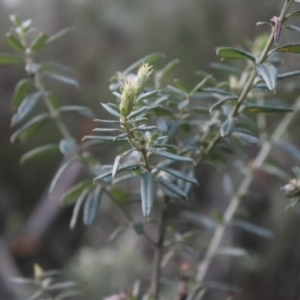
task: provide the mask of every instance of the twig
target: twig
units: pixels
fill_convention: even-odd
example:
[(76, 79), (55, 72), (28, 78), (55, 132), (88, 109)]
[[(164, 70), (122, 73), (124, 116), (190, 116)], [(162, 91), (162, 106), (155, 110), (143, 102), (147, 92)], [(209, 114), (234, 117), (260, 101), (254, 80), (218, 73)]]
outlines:
[(291, 114), (287, 114), (282, 120), (272, 135), (269, 140), (264, 143), (260, 151), (248, 169), (234, 196), (232, 198), (224, 214), (222, 224), (218, 225), (214, 233), (204, 258), (200, 264), (198, 268), (196, 279), (197, 283), (201, 283), (206, 275), (208, 269), (217, 251), (227, 226), (231, 221), (240, 203), (242, 197), (246, 194), (251, 183), (253, 179), (255, 170), (259, 169), (263, 164), (272, 149), (272, 146), (278, 142), (286, 131), (288, 127), (291, 123), (300, 109), (300, 98), (298, 98), (293, 108), (295, 112)]
[(166, 231), (166, 224), (168, 209), (169, 199), (166, 195), (163, 201), (161, 215), (158, 226), (158, 238), (154, 254), (153, 263), (152, 279), (151, 286), (151, 294), (154, 300), (157, 300), (159, 295), (160, 288), (159, 281), (161, 273), (161, 264), (164, 246), (165, 235)]

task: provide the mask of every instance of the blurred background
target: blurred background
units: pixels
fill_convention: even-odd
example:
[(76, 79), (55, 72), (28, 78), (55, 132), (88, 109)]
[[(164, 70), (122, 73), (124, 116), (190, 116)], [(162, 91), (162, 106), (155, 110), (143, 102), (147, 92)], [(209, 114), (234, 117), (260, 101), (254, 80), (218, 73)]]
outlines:
[[(267, 30), (254, 25), (259, 21), (266, 21), (278, 13), (284, 0), (82, 0), (0, 0), (0, 51), (9, 53), (10, 49), (5, 40), (5, 34), (11, 26), (8, 16), (16, 13), (23, 19), (32, 19), (37, 30), (52, 34), (65, 27), (71, 26), (75, 29), (73, 33), (59, 43), (55, 44), (39, 54), (39, 61), (54, 61), (73, 67), (78, 73), (80, 88), (76, 90), (63, 85), (51, 86), (63, 103), (91, 106), (97, 116), (101, 114), (99, 103), (112, 100), (108, 87), (110, 77), (140, 58), (152, 52), (163, 52), (167, 57), (156, 66), (162, 66), (174, 58), (180, 58), (181, 64), (175, 71), (174, 78), (181, 78), (190, 88), (198, 81), (194, 71), (201, 70), (216, 73), (210, 66), (210, 62), (218, 61), (214, 54), (216, 46), (243, 46), (250, 39)], [(58, 195), (47, 195), (48, 184), (60, 163), (61, 158), (54, 156), (22, 165), (18, 162), (22, 154), (45, 141), (55, 140), (59, 134), (50, 127), (24, 145), (17, 143), (11, 144), (9, 140), (11, 133), (10, 120), (14, 112), (10, 105), (15, 84), (26, 75), (20, 67), (1, 66), (0, 73), (0, 253), (0, 300), (26, 299), (21, 288), (9, 282), (11, 276), (32, 276), (32, 266), (36, 261), (45, 269), (63, 269), (69, 277), (77, 282), (86, 295), (84, 299), (96, 300), (117, 292), (124, 291), (138, 278), (148, 279), (151, 253), (142, 240), (133, 232), (128, 230), (113, 242), (109, 243), (108, 238), (122, 221), (122, 217), (111, 204), (104, 201), (95, 224), (89, 229), (80, 225), (71, 233), (68, 225), (72, 209), (61, 209), (58, 205)], [(234, 260), (230, 266), (215, 265), (212, 274), (219, 274), (219, 279), (241, 288), (240, 294), (235, 294), (232, 299), (289, 300), (300, 299), (300, 221), (298, 208), (285, 212), (287, 202), (277, 188), (284, 183), (266, 174), (258, 174), (252, 189), (253, 195), (244, 203), (253, 221), (272, 230), (275, 234), (273, 239), (264, 239), (248, 234), (237, 234), (233, 237), (234, 243), (244, 246), (253, 254), (251, 258)], [(203, 199), (203, 213), (224, 208), (222, 191), (214, 188), (220, 185), (220, 175), (201, 167), (197, 175), (201, 184), (197, 192), (198, 199)], [(70, 117), (67, 121), (74, 135), (79, 139), (91, 131), (93, 125), (89, 120)], [(75, 165), (68, 178), (64, 179), (58, 194), (64, 191), (79, 174), (78, 169)], [(101, 160), (108, 163), (114, 155), (109, 149), (100, 149)], [(291, 65), (294, 71), (300, 66), (298, 58), (292, 57), (286, 63), (286, 69)], [(287, 169), (296, 163), (289, 158), (279, 153)], [(299, 145), (299, 132), (296, 127), (290, 137)], [(226, 299), (226, 294), (211, 295), (212, 299)]]

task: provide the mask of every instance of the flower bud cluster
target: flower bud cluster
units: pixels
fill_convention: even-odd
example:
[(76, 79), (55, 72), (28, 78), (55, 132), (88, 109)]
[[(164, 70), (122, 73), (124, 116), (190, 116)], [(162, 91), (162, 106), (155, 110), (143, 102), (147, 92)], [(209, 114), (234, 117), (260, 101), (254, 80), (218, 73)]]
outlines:
[(289, 183), (281, 187), (281, 191), (289, 198), (291, 198), (300, 197), (300, 179), (296, 178), (298, 179), (293, 179), (289, 181)]
[(125, 117), (131, 113), (134, 107), (137, 98), (141, 93), (145, 86), (147, 81), (149, 78), (152, 72), (152, 67), (147, 64), (143, 64), (139, 69), (136, 76), (128, 78), (127, 78), (123, 84), (121, 92), (122, 92), (120, 102), (120, 112), (123, 118), (124, 117)]

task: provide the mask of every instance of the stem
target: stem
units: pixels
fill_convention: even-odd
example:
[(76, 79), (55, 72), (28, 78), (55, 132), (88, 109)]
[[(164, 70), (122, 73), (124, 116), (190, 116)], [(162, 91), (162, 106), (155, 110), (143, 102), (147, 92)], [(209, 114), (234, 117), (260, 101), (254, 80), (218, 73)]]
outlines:
[(52, 103), (48, 93), (42, 81), (42, 75), (38, 71), (35, 75), (35, 79), (34, 81), (36, 89), (42, 94), (44, 102), (49, 111), (52, 118), (54, 122), (57, 126), (61, 133), (64, 138), (71, 138), (72, 136), (70, 132), (66, 126), (63, 122), (59, 114), (56, 110)]
[[(232, 198), (223, 216), (223, 222), (216, 229), (211, 240), (202, 262), (199, 264), (196, 277), (196, 281), (198, 284), (193, 294), (189, 299), (194, 299), (197, 295), (196, 290), (203, 281), (207, 273), (209, 267), (222, 239), (227, 226), (231, 221), (241, 201), (241, 198), (246, 194), (253, 179), (255, 169), (259, 169), (262, 165), (270, 152), (274, 143), (278, 142), (285, 131), (295, 117), (296, 113), (292, 114), (289, 114), (284, 117), (274, 132), (269, 141), (264, 144), (257, 156), (248, 169), (235, 194)], [(256, 67), (254, 67), (244, 88), (237, 102), (230, 115), (232, 117), (237, 117), (239, 109), (251, 89), (257, 73)], [(267, 58), (270, 50), (273, 44), (274, 29), (273, 28), (267, 43), (258, 61), (259, 64), (264, 62)], [(219, 133), (209, 144), (198, 163), (201, 161), (203, 156), (208, 154), (215, 146), (221, 138)], [(279, 18), (281, 23), (284, 21), (292, 1), (286, 0)], [(300, 99), (298, 99), (294, 106), (295, 111), (298, 111), (300, 106)]]
[(271, 151), (274, 144), (278, 143), (282, 136), (286, 131), (289, 126), (295, 117), (297, 112), (299, 112), (300, 108), (300, 97), (296, 102), (293, 107), (295, 111), (294, 113), (288, 114), (283, 118), (268, 141), (266, 141), (253, 162), (251, 164), (246, 173), (235, 194), (232, 198), (224, 214), (223, 223), (218, 226), (214, 233), (206, 253), (203, 260), (198, 268), (196, 279), (198, 283), (202, 282), (213, 259), (217, 251), (222, 238), (227, 226), (231, 221), (240, 203), (242, 197), (246, 194), (254, 176), (254, 171), (260, 168), (263, 164), (267, 157)]
[(164, 242), (165, 238), (166, 230), (167, 210), (169, 202), (169, 197), (165, 196), (162, 206), (161, 216), (159, 222), (158, 227), (159, 225), (158, 234), (158, 238), (155, 249), (154, 253), (153, 264), (152, 278), (151, 285), (151, 293), (154, 300), (157, 300), (159, 296), (160, 288), (159, 282), (161, 271), (161, 264), (164, 246)]

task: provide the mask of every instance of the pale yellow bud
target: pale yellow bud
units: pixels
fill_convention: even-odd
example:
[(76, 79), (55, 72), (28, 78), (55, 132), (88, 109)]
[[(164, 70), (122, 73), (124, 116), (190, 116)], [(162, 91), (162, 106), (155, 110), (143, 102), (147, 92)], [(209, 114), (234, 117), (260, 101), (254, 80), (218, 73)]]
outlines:
[(122, 89), (122, 96), (120, 102), (120, 110), (121, 114), (123, 117), (129, 115), (132, 110), (133, 109), (137, 94), (138, 87), (136, 78), (128, 78), (124, 83)]
[(152, 67), (153, 66), (150, 66), (146, 63), (145, 63), (141, 65), (137, 73), (136, 79), (138, 87), (138, 91), (137, 92), (138, 94), (141, 93), (141, 92), (145, 86), (147, 81), (152, 73), (153, 72)]

